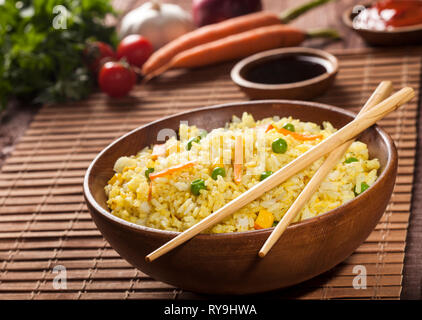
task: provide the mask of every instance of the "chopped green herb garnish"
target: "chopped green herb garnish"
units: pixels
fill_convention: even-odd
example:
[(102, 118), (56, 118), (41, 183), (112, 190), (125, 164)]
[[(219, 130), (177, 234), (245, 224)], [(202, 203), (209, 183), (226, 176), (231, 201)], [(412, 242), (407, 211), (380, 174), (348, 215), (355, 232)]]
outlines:
[(360, 161), (356, 158), (354, 157), (350, 157), (346, 159), (345, 162), (345, 163), (349, 164), (348, 163), (356, 162)]
[(361, 185), (361, 189), (359, 193), (357, 192), (356, 185), (354, 189), (355, 196), (356, 196), (362, 193), (368, 189), (369, 187), (369, 186), (366, 182), (362, 182)]
[(262, 173), (260, 177), (260, 181), (262, 181), (274, 173), (271, 171), (266, 171)]
[(149, 175), (151, 174), (149, 173), (153, 173), (155, 169), (153, 168), (147, 168), (145, 171), (145, 175), (149, 182), (150, 180)]
[(200, 142), (201, 138), (200, 136), (196, 136), (198, 137), (194, 137), (188, 140), (186, 147), (186, 150), (189, 150), (187, 151), (191, 150), (192, 146), (192, 144), (193, 142), (198, 143)]

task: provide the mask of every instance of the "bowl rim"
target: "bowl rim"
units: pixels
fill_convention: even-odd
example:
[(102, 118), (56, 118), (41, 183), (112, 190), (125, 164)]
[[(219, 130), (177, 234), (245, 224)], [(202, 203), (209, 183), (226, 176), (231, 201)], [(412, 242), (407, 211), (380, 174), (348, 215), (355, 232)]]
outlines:
[[(145, 233), (164, 238), (173, 238), (182, 232), (157, 229), (133, 223), (118, 217), (103, 208), (94, 198), (89, 187), (89, 179), (93, 168), (96, 162), (110, 149), (128, 136), (149, 126), (168, 119), (181, 116), (192, 113), (225, 108), (236, 106), (259, 104), (285, 104), (315, 107), (341, 113), (354, 118), (357, 114), (353, 112), (330, 105), (321, 103), (297, 100), (278, 99), (276, 100), (259, 100), (227, 103), (203, 107), (177, 113), (169, 116), (163, 117), (136, 128), (130, 131), (116, 139), (100, 151), (90, 164), (85, 174), (83, 184), (83, 193), (89, 209), (89, 205), (99, 213), (109, 221), (132, 231)], [(392, 169), (398, 158), (397, 151), (393, 139), (381, 128), (376, 124), (371, 126), (380, 136), (383, 141), (385, 141), (387, 149), (387, 161), (384, 170), (378, 177), (372, 186), (367, 191), (373, 190), (386, 179), (388, 171)], [(368, 195), (368, 192), (364, 192), (347, 202), (336, 208), (311, 218), (292, 223), (286, 228), (286, 231), (306, 226), (313, 223), (326, 220), (341, 213), (343, 209), (349, 207), (356, 201)], [(250, 230), (242, 232), (221, 233), (213, 234), (197, 234), (195, 238), (208, 241), (215, 239), (229, 239), (246, 237), (264, 233), (272, 232), (274, 227), (256, 230)]]
[[(314, 48), (300, 47), (293, 47), (289, 48), (281, 48), (269, 50), (257, 53), (247, 57), (241, 60), (235, 64), (230, 73), (232, 81), (236, 83), (238, 86), (258, 90), (275, 90), (273, 91), (282, 90), (290, 90), (309, 86), (323, 81), (333, 76), (338, 72), (339, 66), (338, 59), (332, 54), (326, 51)], [(272, 57), (276, 58), (277, 56), (290, 55), (299, 55), (301, 54), (305, 54), (309, 56), (314, 56), (324, 60), (331, 65), (332, 70), (328, 71), (328, 70), (320, 75), (306, 80), (294, 82), (286, 84), (264, 84), (250, 81), (244, 78), (241, 74), (244, 68), (246, 68), (249, 64)]]
[(355, 31), (360, 32), (364, 32), (378, 34), (399, 34), (420, 31), (422, 31), (422, 23), (420, 24), (408, 26), (400, 27), (396, 27), (390, 30), (375, 30), (367, 28), (355, 28), (352, 21), (351, 16), (355, 7), (360, 6), (368, 7), (373, 4), (370, 1), (365, 3), (358, 3), (353, 6), (348, 8), (343, 12), (342, 17), (343, 22), (346, 26)]

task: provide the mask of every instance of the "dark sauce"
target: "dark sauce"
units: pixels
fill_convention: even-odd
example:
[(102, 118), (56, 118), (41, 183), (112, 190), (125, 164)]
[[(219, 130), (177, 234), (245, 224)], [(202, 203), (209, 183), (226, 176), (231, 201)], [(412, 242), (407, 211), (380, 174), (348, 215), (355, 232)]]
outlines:
[(269, 60), (258, 63), (245, 70), (244, 78), (249, 81), (262, 84), (285, 84), (304, 81), (322, 75), (328, 71), (326, 67), (327, 63), (325, 60), (314, 56), (296, 56), (287, 56)]

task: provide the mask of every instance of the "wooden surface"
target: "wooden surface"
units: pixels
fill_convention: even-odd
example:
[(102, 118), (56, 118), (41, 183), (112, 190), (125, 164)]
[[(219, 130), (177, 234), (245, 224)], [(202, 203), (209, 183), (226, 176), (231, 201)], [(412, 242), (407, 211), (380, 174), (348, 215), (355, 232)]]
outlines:
[[(104, 240), (88, 214), (82, 195), (82, 178), (92, 158), (113, 139), (138, 126), (163, 116), (206, 105), (247, 99), (229, 79), (230, 65), (222, 65), (211, 69), (203, 69), (186, 73), (175, 72), (136, 90), (132, 96), (112, 102), (99, 93), (82, 102), (58, 106), (44, 106), (35, 117), (29, 128), (3, 166), (0, 175), (0, 200), (2, 204), (0, 211), (0, 248), (1, 270), (0, 297), (7, 298), (38, 299), (58, 298), (77, 299), (104, 298), (202, 298), (197, 295), (157, 282), (131, 267)], [(290, 289), (268, 294), (273, 297), (285, 297), (325, 299), (334, 298), (398, 298), (400, 294), (407, 224), (409, 213), (414, 166), (414, 149), (416, 142), (416, 100), (379, 122), (395, 139), (399, 154), (399, 175), (392, 199), (380, 223), (361, 247), (343, 263), (328, 273)], [(360, 108), (381, 80), (387, 76), (392, 78), (394, 87), (412, 86), (417, 87), (420, 79), (421, 49), (409, 49), (385, 53), (339, 53), (340, 72), (334, 88), (318, 101), (338, 105), (355, 111)], [(67, 267), (68, 289), (56, 291), (52, 286), (53, 269), (57, 264)], [(368, 275), (368, 287), (364, 291), (352, 288), (353, 269), (356, 265), (365, 265)]]
[[(184, 94), (179, 91), (173, 92), (174, 102), (157, 109), (153, 106), (166, 98), (153, 91), (147, 95), (153, 104), (146, 108), (142, 107), (142, 113), (134, 113), (132, 119), (128, 114), (117, 124), (113, 122), (116, 108), (122, 108), (122, 103), (116, 102), (109, 104), (106, 110), (107, 115), (101, 119), (103, 125), (108, 123), (107, 130), (101, 128), (95, 134), (90, 133), (98, 122), (92, 119), (87, 123), (84, 116), (77, 118), (83, 129), (77, 139), (78, 145), (69, 148), (62, 143), (68, 139), (66, 121), (74, 115), (74, 108), (45, 108), (36, 117), (25, 137), (16, 145), (19, 134), (9, 134), (10, 129), (19, 124), (19, 130), (23, 131), (20, 123), (29, 122), (34, 112), (27, 108), (2, 117), (3, 136), (0, 141), (3, 154), (8, 155), (12, 149), (16, 151), (3, 168), (2, 178), (5, 179), (4, 167), (12, 165), (18, 174), (11, 186), (9, 179), (3, 180), (3, 188), (8, 190), (21, 189), (13, 200), (2, 194), (3, 207), (12, 206), (7, 215), (1, 214), (2, 225), (9, 235), (3, 235), (1, 242), (0, 291), (3, 298), (116, 298), (153, 298), (168, 297), (187, 298), (196, 296), (155, 282), (130, 267), (117, 256), (99, 236), (83, 207), (78, 184), (86, 166), (94, 154), (108, 141), (136, 125), (179, 110), (200, 106), (196, 101), (180, 101)], [(394, 221), (385, 218), (376, 233), (380, 238), (372, 238), (375, 242), (364, 246), (358, 250), (356, 257), (363, 257), (379, 243), (387, 251), (379, 256), (383, 263), (368, 261), (371, 266), (368, 271), (374, 292), (367, 293), (366, 297), (398, 297), (402, 287), (388, 284), (401, 282), (402, 264), (404, 253), (407, 222), (415, 151), (415, 147), (409, 142), (416, 138), (416, 121), (418, 114), (415, 104), (404, 116), (402, 126), (407, 139), (400, 141), (404, 177), (398, 180), (400, 190), (392, 209), (400, 213)], [(387, 76), (395, 76), (394, 80), (401, 84), (408, 81), (414, 86), (419, 85), (420, 53), (412, 57), (403, 53), (395, 56), (395, 60), (381, 63), (375, 68), (373, 55), (358, 55), (351, 58), (345, 53), (346, 66), (354, 71), (363, 65), (368, 67), (362, 77), (356, 77), (352, 90), (339, 98), (327, 97), (321, 100), (338, 105), (347, 100), (348, 107), (355, 107), (363, 102), (368, 89)], [(421, 298), (421, 269), (422, 199), (421, 170), (418, 164), (406, 252), (402, 298)], [(356, 1), (339, 1), (316, 10), (299, 19), (295, 24), (305, 27), (335, 26), (341, 30), (345, 36), (343, 42), (333, 43), (314, 41), (306, 45), (329, 48), (360, 48), (364, 46), (361, 40), (342, 25), (339, 16), (341, 11)], [(339, 269), (311, 281), (311, 291), (308, 283), (274, 295), (282, 297), (328, 298), (339, 296), (339, 288), (346, 283), (350, 284), (350, 265), (356, 262), (356, 258), (352, 258)], [(72, 290), (59, 293), (51, 289), (51, 267), (62, 261), (71, 269)], [(194, 83), (191, 88), (211, 94), (203, 96), (200, 105), (207, 105), (228, 99), (219, 87), (203, 88), (192, 73), (191, 79)], [(278, 11), (299, 1), (274, 1), (264, 1), (267, 8)], [(50, 126), (40, 126), (40, 121), (51, 121), (62, 119), (59, 126), (61, 133), (49, 134)], [(143, 2), (115, 0), (117, 9), (124, 11)], [(139, 93), (125, 101), (131, 103), (142, 102), (143, 95)], [(104, 99), (102, 95), (94, 94), (90, 101), (97, 104)], [(358, 291), (346, 289), (346, 296), (353, 297)], [(37, 198), (36, 203), (28, 202), (28, 194)], [(97, 114), (99, 108), (93, 107), (89, 115)], [(239, 100), (245, 98), (240, 94), (229, 97)], [(81, 102), (78, 106), (85, 109), (88, 102)], [(380, 267), (385, 268), (381, 278), (378, 272)], [(371, 74), (377, 80), (366, 81)], [(386, 237), (392, 241), (377, 242)], [(49, 135), (48, 139), (39, 140), (45, 134)], [(7, 228), (18, 225), (13, 232)], [(224, 82), (224, 86), (230, 86), (230, 82)], [(181, 1), (185, 6), (190, 1)], [(219, 93), (218, 99), (212, 94)]]

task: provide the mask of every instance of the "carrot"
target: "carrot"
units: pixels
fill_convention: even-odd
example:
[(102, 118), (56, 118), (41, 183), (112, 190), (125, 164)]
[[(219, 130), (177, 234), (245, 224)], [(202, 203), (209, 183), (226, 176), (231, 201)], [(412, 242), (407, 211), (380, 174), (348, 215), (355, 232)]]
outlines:
[(265, 130), (265, 133), (271, 130), (271, 129), (275, 129), (278, 130), (271, 124), (267, 125), (267, 126)]
[(281, 129), (277, 129), (277, 131), (285, 135), (290, 135), (294, 137), (295, 139), (304, 141), (308, 140), (312, 140), (321, 139), (324, 137), (321, 135), (309, 135), (293, 132), (283, 128), (279, 128)]
[(254, 227), (256, 230), (268, 228), (272, 227), (274, 221), (274, 217), (273, 214), (265, 209), (261, 209), (256, 220), (255, 221)]
[(149, 183), (148, 192), (148, 201), (150, 202), (152, 199), (152, 182)]
[(323, 136), (321, 135), (309, 135), (293, 132), (289, 130), (282, 128), (279, 129), (275, 127), (270, 124), (265, 131), (266, 132), (267, 132), (272, 129), (275, 129), (276, 131), (285, 135), (290, 135), (294, 137), (295, 139), (304, 141), (309, 140), (314, 140), (323, 138)]
[(155, 146), (154, 144), (153, 150), (151, 155), (152, 159), (156, 159), (160, 156), (165, 156), (166, 154), (166, 149), (165, 144), (156, 144)]
[(234, 180), (237, 184), (241, 182), (242, 177), (243, 163), (243, 140), (242, 136), (236, 136), (235, 143), (235, 151), (233, 168), (234, 170)]
[(264, 26), (275, 25), (282, 23), (287, 23), (309, 10), (333, 0), (313, 0), (305, 4), (295, 8), (287, 10), (280, 15), (270, 12), (259, 12), (229, 19), (222, 22), (202, 27), (179, 37), (161, 48), (151, 55), (142, 68), (142, 74), (147, 75), (154, 72), (162, 67), (166, 64), (174, 57), (181, 52), (206, 43), (221, 39), (225, 37), (247, 31)]
[(217, 40), (235, 34), (250, 30), (258, 27), (270, 25), (279, 24), (280, 21), (276, 14), (269, 12), (259, 12), (230, 19), (219, 23), (206, 26), (200, 28), (183, 35), (164, 46), (151, 55), (142, 67), (142, 75), (149, 75), (168, 63), (171, 59), (181, 52), (203, 44)]
[(145, 78), (148, 80), (172, 68), (194, 68), (232, 60), (245, 57), (255, 53), (280, 47), (299, 46), (306, 38), (315, 37), (338, 37), (338, 34), (332, 30), (325, 29), (307, 33), (294, 27), (283, 25), (274, 25), (263, 27), (230, 36), (183, 51), (177, 55), (167, 64)]
[(193, 166), (197, 163), (195, 161), (191, 161), (186, 163), (174, 166), (158, 172), (156, 173), (151, 173), (150, 172), (149, 177), (152, 182), (155, 178), (162, 177), (176, 172)]

